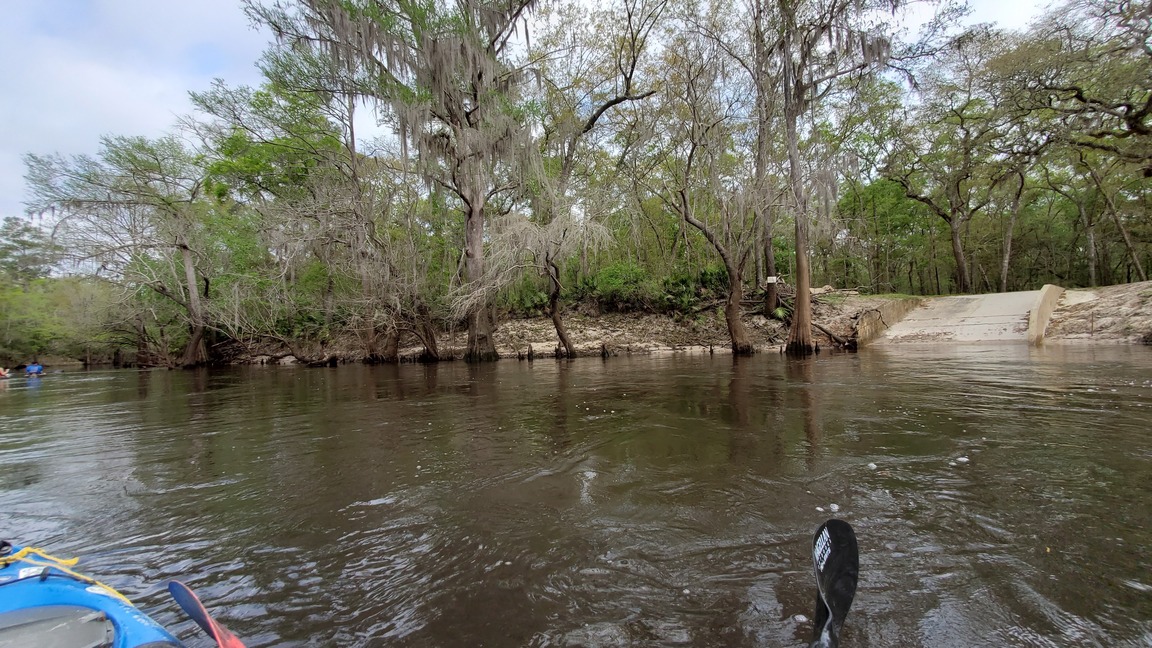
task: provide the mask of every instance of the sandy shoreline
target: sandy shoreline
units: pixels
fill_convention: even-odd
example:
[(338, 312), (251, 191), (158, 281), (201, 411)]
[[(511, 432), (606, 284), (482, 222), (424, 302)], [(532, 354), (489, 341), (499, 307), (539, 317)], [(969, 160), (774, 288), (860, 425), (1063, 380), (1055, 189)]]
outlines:
[[(563, 315), (566, 327), (579, 357), (682, 354), (731, 354), (730, 339), (719, 305), (688, 317), (643, 313), (605, 313), (594, 315), (574, 307)], [(1044, 338), (1044, 344), (1152, 344), (1152, 281), (1087, 289), (1066, 290), (1053, 313)], [(892, 325), (875, 315), (896, 305), (905, 309), (921, 298), (901, 296), (869, 296), (850, 291), (829, 291), (815, 297), (813, 308), (814, 322), (840, 337), (853, 339), (865, 313), (881, 326)], [(498, 353), (504, 359), (555, 358), (559, 342), (551, 319), (544, 317), (504, 319), (493, 332)], [(786, 325), (749, 310), (743, 319), (757, 353), (779, 353), (788, 333)], [(231, 364), (294, 364), (298, 361), (274, 344), (260, 349), (236, 349)], [(364, 361), (364, 346), (356, 339), (337, 340), (326, 347), (332, 358), (341, 363)], [(438, 349), (443, 359), (462, 358), (467, 339), (467, 331), (459, 329), (438, 335)], [(400, 353), (402, 361), (414, 361), (423, 350), (408, 341)], [(47, 365), (56, 367), (80, 365), (72, 358), (44, 358)], [(833, 342), (817, 328), (812, 334), (822, 350), (833, 348)]]
[[(594, 316), (577, 313), (565, 314), (565, 325), (579, 356), (682, 353), (687, 354), (730, 353), (730, 341), (724, 321), (718, 309), (701, 312), (695, 318), (678, 320), (666, 315), (610, 313)], [(1067, 290), (1053, 314), (1044, 339), (1045, 344), (1152, 344), (1152, 281), (1088, 289)], [(830, 292), (817, 297), (814, 306), (814, 321), (841, 337), (852, 338), (861, 314), (907, 298), (859, 295), (852, 292)], [(500, 356), (507, 358), (526, 357), (530, 348), (534, 357), (555, 357), (558, 341), (550, 318), (510, 319), (501, 323), (494, 334)], [(787, 335), (787, 326), (757, 314), (746, 315), (744, 320), (757, 352), (778, 352)], [(461, 355), (466, 338), (464, 330), (438, 339), (443, 355)], [(817, 330), (813, 337), (824, 349), (832, 346), (829, 337)], [(405, 349), (404, 356), (413, 358), (421, 349)]]

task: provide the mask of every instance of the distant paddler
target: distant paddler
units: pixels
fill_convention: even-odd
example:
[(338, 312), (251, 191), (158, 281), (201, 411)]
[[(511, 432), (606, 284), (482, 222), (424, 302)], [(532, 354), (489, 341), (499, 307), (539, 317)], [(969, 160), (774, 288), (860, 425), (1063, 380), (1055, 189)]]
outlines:
[(43, 366), (38, 361), (34, 360), (24, 368), (26, 377), (41, 376), (44, 370)]
[(10, 374), (8, 369), (3, 367), (0, 367), (0, 379), (6, 379), (10, 377)]

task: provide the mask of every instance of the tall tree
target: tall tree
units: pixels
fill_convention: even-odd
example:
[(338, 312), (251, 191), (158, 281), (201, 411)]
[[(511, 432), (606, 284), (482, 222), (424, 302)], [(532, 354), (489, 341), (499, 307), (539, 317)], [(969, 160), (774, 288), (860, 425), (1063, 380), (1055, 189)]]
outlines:
[(517, 105), (518, 91), (527, 74), (512, 63), (518, 30), (534, 0), (504, 3), (487, 0), (462, 0), (453, 5), (409, 3), (395, 0), (301, 0), (294, 4), (263, 5), (255, 0), (245, 0), (250, 14), (271, 27), (286, 47), (307, 48), (332, 60), (343, 74), (340, 87), (377, 102), (403, 142), (415, 147), (424, 176), (457, 197), (465, 223), (464, 261), (468, 295), (462, 302), (469, 330), (466, 360), (475, 361), (497, 359), (488, 297), (491, 287), (485, 272), (485, 223), (492, 202), (521, 187), (520, 167), (533, 152)]
[(26, 290), (33, 280), (47, 276), (52, 267), (56, 262), (61, 251), (53, 242), (49, 234), (28, 220), (16, 217), (6, 217), (0, 225), (0, 278), (5, 278)]
[(1031, 106), (1056, 115), (1062, 137), (1074, 145), (1106, 153), (1142, 169), (1146, 177), (1152, 177), (1152, 9), (1150, 0), (1065, 0), (1035, 23), (1021, 46), (1016, 82), (1031, 93)]
[(645, 159), (636, 159), (630, 167), (636, 183), (662, 202), (666, 211), (676, 216), (685, 232), (696, 231), (707, 241), (724, 266), (727, 284), (724, 314), (734, 355), (751, 355), (754, 349), (742, 316), (741, 304), (744, 293), (744, 270), (761, 232), (753, 203), (755, 191), (751, 181), (751, 150), (740, 142), (748, 140), (745, 116), (753, 109), (740, 86), (730, 81), (727, 69), (733, 65), (715, 35), (726, 28), (721, 23), (721, 6), (717, 4), (697, 8), (686, 5), (681, 18), (690, 28), (671, 35), (660, 62), (665, 78), (662, 106), (648, 132)]
[[(33, 198), (28, 207), (33, 211), (52, 214), (59, 219), (56, 230), (76, 261), (93, 263), (147, 287), (184, 309), (189, 336), (179, 364), (186, 366), (202, 365), (208, 359), (205, 342), (206, 326), (204, 301), (208, 296), (209, 278), (197, 265), (199, 235), (202, 223), (205, 170), (179, 139), (169, 136), (154, 140), (137, 137), (103, 137), (100, 157), (78, 156), (70, 159), (57, 155), (26, 155), (27, 179)], [(156, 252), (173, 252), (175, 257), (156, 257)]]
[[(1137, 278), (1147, 278), (1138, 244), (1131, 238), (1119, 187), (1129, 193), (1145, 183), (1137, 177), (1152, 178), (1152, 4), (1148, 0), (1067, 0), (1034, 24), (1010, 57), (1012, 81), (1025, 91), (1021, 104), (1030, 109), (1056, 141), (1081, 150), (1073, 166), (1081, 170), (1102, 201), (1121, 239), (1132, 270)], [(1139, 208), (1134, 222), (1139, 223), (1147, 214)], [(1090, 267), (1095, 283), (1096, 262), (1090, 259)]]
[[(197, 126), (219, 158), (209, 167), (217, 187), (261, 214), (263, 243), (275, 251), (276, 270), (268, 274), (284, 279), (307, 275), (307, 266), (318, 261), (329, 273), (322, 318), (310, 318), (317, 326), (284, 331), (279, 319), (308, 320), (308, 314), (288, 315), (294, 302), (302, 312), (313, 306), (310, 300), (291, 300), (294, 290), (283, 281), (273, 284), (261, 278), (254, 283), (277, 293), (255, 300), (287, 307), (275, 317), (261, 317), (240, 298), (226, 304), (233, 312), (220, 321), (246, 324), (244, 333), (277, 339), (289, 346), (299, 359), (322, 363), (328, 360), (324, 345), (336, 316), (342, 319), (341, 325), (354, 328), (366, 347), (365, 354), (374, 360), (397, 361), (400, 331), (413, 328), (426, 347), (422, 359), (438, 359), (435, 337), (423, 334), (431, 325), (421, 288), (427, 288), (407, 271), (425, 261), (424, 255), (398, 253), (392, 232), (403, 232), (399, 238), (420, 238), (423, 230), (416, 226), (396, 227), (392, 220), (411, 213), (407, 204), (419, 179), (407, 173), (407, 167), (386, 155), (374, 159), (359, 154), (355, 137), (356, 104), (345, 94), (307, 89), (336, 83), (309, 83), (309, 79), (329, 73), (300, 65), (294, 58), (268, 55), (261, 66), (271, 81), (264, 89), (228, 88), (219, 82), (208, 92), (192, 94), (195, 103), (215, 121)], [(359, 292), (334, 294), (338, 286), (358, 284)]]
[(47, 277), (58, 261), (61, 252), (52, 240), (49, 234), (31, 220), (17, 217), (6, 217), (0, 225), (0, 366), (9, 366), (10, 362), (49, 350), (57, 331), (67, 324), (52, 307), (53, 289), (63, 284)]
[(908, 110), (896, 149), (888, 159), (884, 175), (904, 187), (907, 196), (922, 203), (948, 224), (955, 265), (955, 288), (960, 293), (972, 292), (973, 286), (962, 235), (967, 224), (991, 202), (996, 186), (1010, 175), (1016, 160), (1010, 160), (997, 148), (1017, 116), (1005, 108), (988, 77), (987, 63), (1003, 48), (1003, 38), (997, 33), (977, 31), (956, 40), (954, 46), (938, 57), (922, 81), (922, 101)]
[[(574, 358), (575, 352), (564, 325), (559, 302), (562, 288), (560, 263), (571, 248), (570, 240), (594, 227), (588, 201), (572, 195), (573, 182), (579, 168), (589, 169), (587, 150), (597, 128), (615, 108), (653, 96), (657, 90), (644, 88), (638, 78), (642, 59), (649, 48), (651, 31), (658, 25), (666, 4), (665, 0), (623, 0), (618, 7), (593, 12), (590, 20), (585, 6), (577, 4), (562, 6), (556, 14), (557, 23), (536, 40), (536, 46), (547, 56), (542, 68), (545, 86), (541, 147), (546, 160), (536, 203), (542, 230), (536, 252), (548, 281), (548, 311), (565, 354)], [(581, 188), (585, 195), (593, 189), (584, 181)]]
[[(759, 82), (762, 89), (772, 88), (781, 98), (781, 112), (786, 145), (790, 206), (795, 225), (796, 285), (795, 306), (786, 349), (791, 356), (813, 353), (811, 297), (811, 273), (809, 259), (809, 180), (806, 176), (800, 148), (803, 115), (814, 113), (833, 86), (847, 77), (873, 72), (889, 62), (892, 52), (892, 25), (883, 19), (884, 13), (894, 14), (902, 4), (899, 0), (775, 0), (764, 4), (753, 14), (765, 25), (753, 33), (765, 41), (753, 46), (763, 50), (759, 73), (769, 75), (769, 82)], [(761, 110), (762, 119), (771, 114)]]

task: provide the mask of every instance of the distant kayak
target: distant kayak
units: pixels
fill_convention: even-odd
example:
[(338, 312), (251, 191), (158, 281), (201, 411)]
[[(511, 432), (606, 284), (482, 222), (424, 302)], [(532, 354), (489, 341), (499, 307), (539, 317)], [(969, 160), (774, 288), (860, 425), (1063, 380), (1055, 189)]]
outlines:
[(133, 605), (127, 598), (112, 588), (72, 570), (77, 560), (56, 558), (34, 548), (16, 546), (0, 541), (0, 648), (47, 646), (66, 648), (108, 647), (113, 648), (179, 648), (183, 646), (175, 637)]

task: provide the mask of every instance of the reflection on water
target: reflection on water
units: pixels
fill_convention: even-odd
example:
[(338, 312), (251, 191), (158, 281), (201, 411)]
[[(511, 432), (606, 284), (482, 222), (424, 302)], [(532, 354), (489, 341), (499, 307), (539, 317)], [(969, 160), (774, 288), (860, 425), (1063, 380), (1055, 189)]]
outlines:
[(905, 347), (789, 362), (777, 356), (644, 358), (420, 367), (254, 368), (207, 372), (96, 372), (48, 376), (37, 386), (15, 378), (0, 395), (0, 536), (73, 556), (187, 639), (198, 633), (165, 597), (164, 579), (186, 580), (250, 646), (525, 646), (798, 646), (808, 635), (813, 593), (808, 552), (811, 531), (834, 510), (857, 527), (862, 552), (860, 589), (844, 635), (845, 646), (1049, 646), (1152, 644), (1152, 440), (1152, 350), (1115, 347), (1032, 350), (994, 346), (918, 350)]

